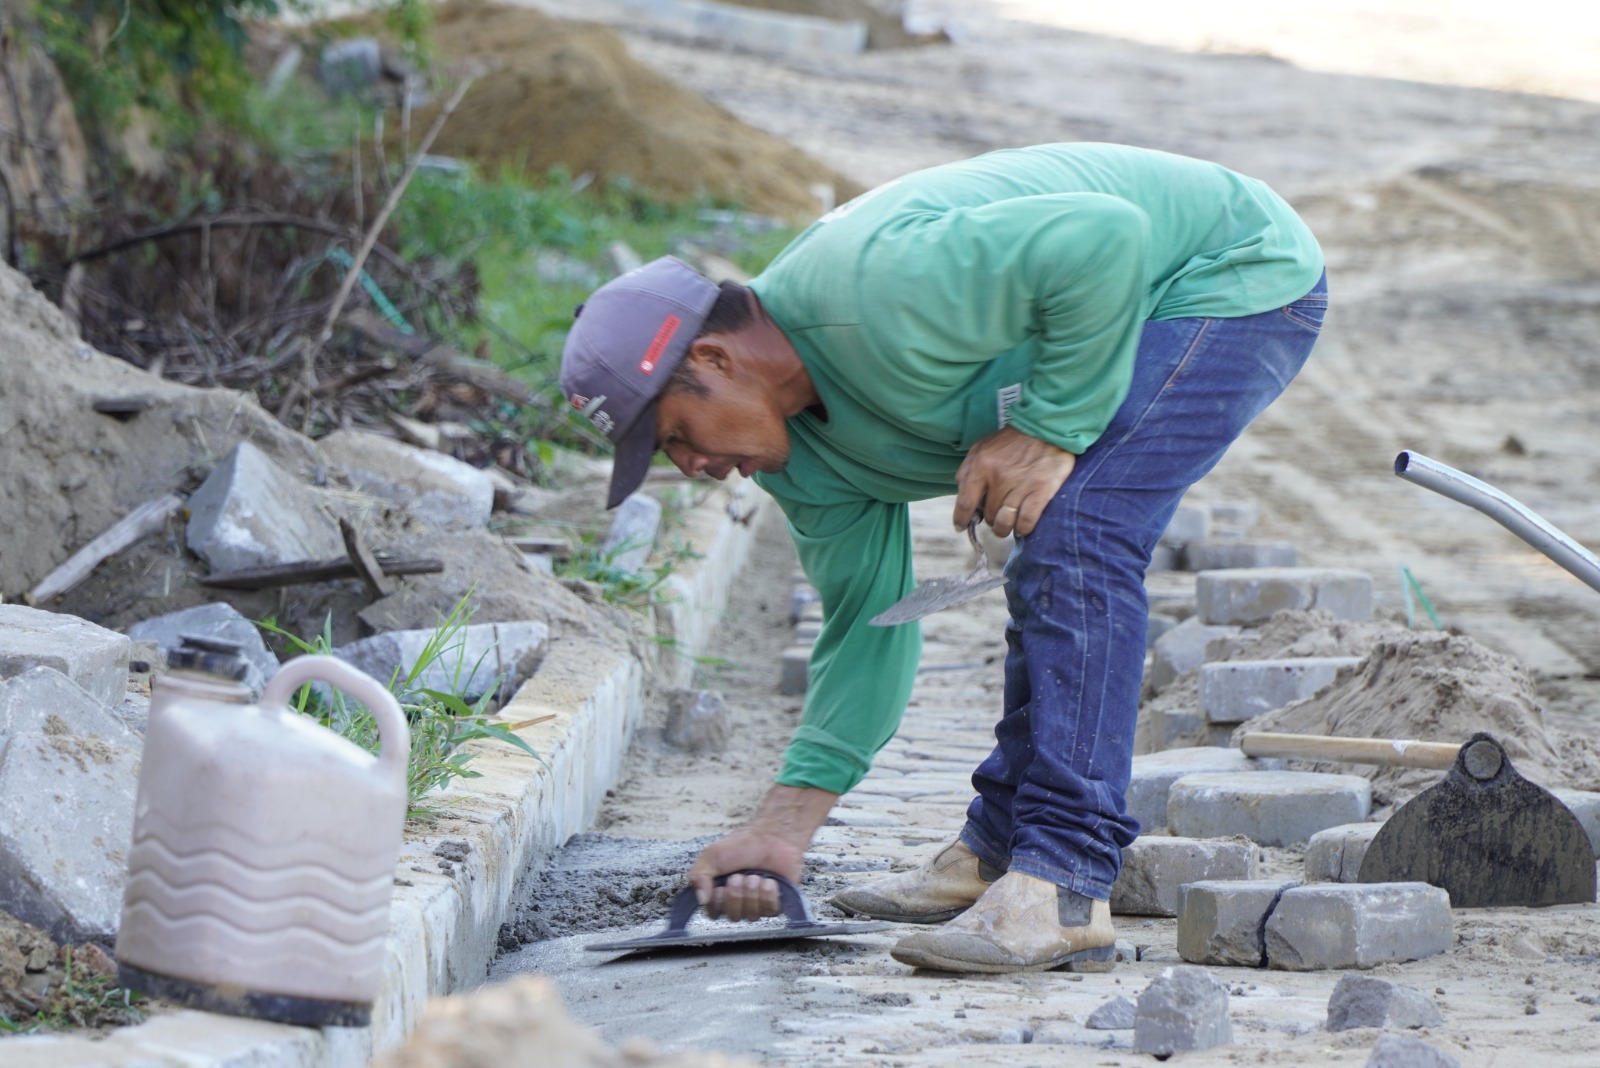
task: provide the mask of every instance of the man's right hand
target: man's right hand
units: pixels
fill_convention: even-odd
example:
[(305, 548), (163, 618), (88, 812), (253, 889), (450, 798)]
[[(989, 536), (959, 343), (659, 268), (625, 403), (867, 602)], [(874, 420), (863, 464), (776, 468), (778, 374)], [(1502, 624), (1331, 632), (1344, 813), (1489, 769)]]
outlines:
[[(776, 880), (730, 873), (753, 868), (771, 871), (797, 885), (801, 879), (804, 855), (817, 828), (821, 826), (838, 795), (821, 789), (774, 785), (752, 820), (706, 848), (691, 868), (687, 876), (708, 916), (750, 921), (780, 913), (779, 888)], [(722, 887), (714, 886), (715, 877), (726, 874), (730, 877)]]

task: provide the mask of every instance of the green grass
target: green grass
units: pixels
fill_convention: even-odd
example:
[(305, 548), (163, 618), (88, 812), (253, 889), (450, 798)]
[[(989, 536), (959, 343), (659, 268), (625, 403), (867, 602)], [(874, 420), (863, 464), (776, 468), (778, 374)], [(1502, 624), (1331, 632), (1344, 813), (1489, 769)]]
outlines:
[[(489, 707), (499, 687), (499, 677), (484, 678), (481, 662), (466, 661), (464, 631), (471, 618), (465, 597), (436, 628), (412, 665), (398, 667), (386, 684), (406, 715), (411, 735), (407, 777), (409, 818), (427, 820), (438, 816), (440, 802), (431, 795), (454, 780), (476, 778), (479, 774), (468, 766), (476, 754), (465, 746), (470, 742), (487, 739), (507, 743), (544, 762), (537, 752), (513, 731), (529, 724), (507, 724), (490, 719)], [(300, 689), (293, 700), (293, 708), (372, 753), (379, 751), (378, 727), (370, 711), (336, 690), (318, 691), (309, 684)], [(283, 640), (300, 653), (326, 655), (332, 650), (331, 616), (321, 634), (307, 640), (281, 629), (270, 620), (258, 621), (257, 626)], [(424, 677), (434, 665), (445, 665), (451, 680), (447, 690), (439, 690), (423, 686)], [(469, 694), (480, 694), (469, 702)]]
[(0, 1009), (0, 1035), (17, 1035), (95, 1027), (128, 1025), (142, 1022), (145, 1014), (138, 1006), (143, 999), (141, 995), (116, 985), (112, 977), (87, 975), (75, 968), (72, 947), (63, 948), (64, 972), (62, 981), (51, 988), (43, 1005), (31, 1016), (14, 1017)]

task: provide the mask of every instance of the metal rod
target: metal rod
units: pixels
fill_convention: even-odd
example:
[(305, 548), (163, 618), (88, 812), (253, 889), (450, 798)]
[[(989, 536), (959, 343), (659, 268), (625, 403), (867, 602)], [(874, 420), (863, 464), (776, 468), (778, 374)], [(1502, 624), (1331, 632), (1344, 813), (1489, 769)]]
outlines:
[(1395, 458), (1395, 473), (1400, 477), (1483, 512), (1595, 590), (1600, 592), (1600, 558), (1509, 495), (1471, 476), (1414, 452), (1403, 451)]

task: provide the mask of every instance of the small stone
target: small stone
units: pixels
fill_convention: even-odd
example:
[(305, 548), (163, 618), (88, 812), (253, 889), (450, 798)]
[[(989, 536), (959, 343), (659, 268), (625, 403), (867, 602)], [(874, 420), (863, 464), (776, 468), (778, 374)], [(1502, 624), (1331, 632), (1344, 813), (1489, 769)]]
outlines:
[(1134, 1050), (1163, 1057), (1178, 1052), (1204, 1049), (1232, 1043), (1227, 988), (1204, 969), (1190, 966), (1167, 967), (1139, 996), (1136, 1010)]
[(668, 713), (664, 735), (668, 744), (692, 753), (703, 754), (719, 752), (726, 746), (729, 727), (726, 705), (721, 695), (713, 690), (677, 690), (670, 694), (668, 700)]
[(1097, 1030), (1122, 1030), (1134, 1028), (1137, 1010), (1136, 1005), (1125, 997), (1117, 996), (1105, 1002), (1092, 1012), (1085, 1022), (1086, 1027)]
[(1385, 1034), (1379, 1037), (1364, 1068), (1461, 1068), (1460, 1060), (1414, 1037)]
[(1441, 1026), (1445, 1021), (1432, 1000), (1421, 991), (1376, 977), (1347, 973), (1341, 977), (1329, 1000), (1326, 1027), (1328, 1031), (1341, 1031), (1361, 1027), (1408, 1029)]

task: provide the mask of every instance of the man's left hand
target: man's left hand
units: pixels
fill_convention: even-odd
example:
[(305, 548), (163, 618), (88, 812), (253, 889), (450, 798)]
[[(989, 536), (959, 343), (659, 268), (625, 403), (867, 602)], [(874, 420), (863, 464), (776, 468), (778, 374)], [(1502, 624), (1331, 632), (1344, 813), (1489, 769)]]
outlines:
[(966, 527), (975, 514), (987, 520), (997, 536), (1031, 533), (1043, 512), (1075, 467), (1076, 455), (1007, 426), (975, 443), (956, 473), (958, 491), (953, 519), (958, 530)]

